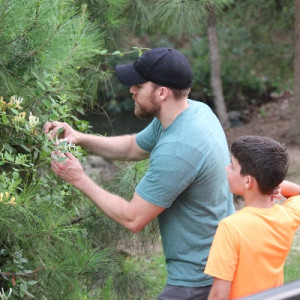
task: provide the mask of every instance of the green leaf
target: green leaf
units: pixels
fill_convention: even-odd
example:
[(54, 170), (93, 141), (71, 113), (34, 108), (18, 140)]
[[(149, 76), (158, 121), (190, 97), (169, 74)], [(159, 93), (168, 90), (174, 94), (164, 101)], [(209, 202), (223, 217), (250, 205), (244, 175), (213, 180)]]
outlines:
[(27, 297), (35, 298), (30, 292), (26, 291), (25, 293)]
[(13, 162), (14, 160), (14, 158), (9, 154), (10, 153), (6, 151), (4, 154), (4, 158), (8, 161)]
[(41, 100), (45, 107), (50, 108), (51, 108), (51, 104), (52, 106), (51, 102), (45, 99), (43, 99)]
[(60, 127), (57, 131), (57, 135), (60, 135), (62, 132), (63, 134), (64, 128), (63, 126), (61, 129)]
[(28, 147), (23, 144), (18, 145), (23, 148), (25, 151), (30, 152), (32, 151), (28, 148)]
[(21, 291), (27, 292), (28, 287), (26, 283), (21, 283), (20, 286)]
[[(53, 116), (54, 114), (54, 118), (59, 117), (59, 113), (55, 110), (53, 108), (51, 116)], [(51, 118), (52, 120), (52, 117)]]
[(59, 147), (63, 147), (67, 145), (69, 143), (67, 141), (63, 141), (58, 144)]
[(8, 119), (6, 113), (2, 114), (2, 121), (5, 125), (6, 124), (8, 123)]
[(30, 127), (29, 123), (25, 123), (25, 129), (28, 131), (30, 131), (31, 127)]
[(11, 111), (16, 115), (20, 114), (19, 113), (19, 111), (13, 108), (10, 108), (10, 112)]
[(89, 51), (93, 53), (100, 54), (106, 54), (107, 52), (107, 50), (103, 50), (101, 51), (98, 49), (90, 49)]
[(4, 145), (3, 145), (6, 150), (10, 152), (14, 151), (13, 150), (13, 149), (8, 143), (4, 143)]
[(37, 84), (42, 88), (40, 89), (45, 90), (46, 89), (44, 85), (39, 81), (37, 81)]
[(75, 107), (76, 111), (82, 114), (84, 114), (84, 109), (81, 107), (76, 107), (76, 109)]

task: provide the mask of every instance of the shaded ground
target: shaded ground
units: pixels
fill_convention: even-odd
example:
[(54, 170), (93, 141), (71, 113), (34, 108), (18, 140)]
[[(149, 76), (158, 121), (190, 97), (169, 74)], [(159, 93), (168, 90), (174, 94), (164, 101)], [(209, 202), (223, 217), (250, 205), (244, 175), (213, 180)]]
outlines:
[[(291, 110), (290, 99), (285, 97), (281, 98), (279, 97), (274, 101), (266, 104), (258, 108), (253, 108), (251, 112), (247, 111), (245, 113), (250, 122), (243, 124), (242, 126), (230, 128), (226, 133), (228, 139), (229, 145), (235, 137), (248, 134), (257, 135), (268, 136), (276, 139), (283, 143), (287, 142), (286, 135), (290, 125), (289, 122), (290, 122)], [(243, 112), (241, 117), (243, 119)]]
[(251, 121), (239, 127), (230, 128), (226, 133), (229, 146), (236, 137), (244, 135), (256, 135), (272, 137), (282, 143), (287, 145), (287, 149), (290, 155), (290, 166), (287, 178), (300, 184), (300, 146), (288, 145), (287, 135), (290, 125), (291, 108), (289, 95), (284, 95), (280, 97), (277, 97), (276, 101), (264, 105), (251, 113)]

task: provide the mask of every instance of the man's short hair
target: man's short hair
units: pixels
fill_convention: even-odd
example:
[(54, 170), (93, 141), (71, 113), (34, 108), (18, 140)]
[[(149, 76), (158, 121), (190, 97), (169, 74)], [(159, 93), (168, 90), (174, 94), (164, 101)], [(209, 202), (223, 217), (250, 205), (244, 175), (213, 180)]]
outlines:
[[(180, 99), (188, 97), (189, 94), (191, 90), (191, 88), (180, 89), (170, 88), (168, 89), (172, 89), (171, 90), (173, 94), (175, 99)], [(156, 84), (152, 82), (152, 85), (154, 89), (157, 89), (162, 86), (161, 85)]]
[(285, 147), (277, 141), (269, 137), (253, 136), (241, 136), (234, 141), (231, 147), (231, 153), (238, 161), (241, 167), (241, 176), (249, 175), (252, 176), (256, 179), (260, 191), (264, 194), (271, 194), (274, 189), (284, 180), (288, 169), (288, 154)]

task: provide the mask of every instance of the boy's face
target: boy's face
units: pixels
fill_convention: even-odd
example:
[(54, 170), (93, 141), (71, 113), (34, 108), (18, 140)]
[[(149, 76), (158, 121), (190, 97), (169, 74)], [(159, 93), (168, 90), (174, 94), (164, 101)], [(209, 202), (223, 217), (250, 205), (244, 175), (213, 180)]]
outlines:
[(234, 156), (232, 156), (231, 161), (231, 162), (226, 168), (227, 174), (227, 178), (229, 183), (230, 189), (231, 192), (238, 195), (243, 195), (244, 188), (244, 184), (245, 184), (243, 179), (244, 177), (240, 174), (241, 168), (241, 167), (237, 160)]

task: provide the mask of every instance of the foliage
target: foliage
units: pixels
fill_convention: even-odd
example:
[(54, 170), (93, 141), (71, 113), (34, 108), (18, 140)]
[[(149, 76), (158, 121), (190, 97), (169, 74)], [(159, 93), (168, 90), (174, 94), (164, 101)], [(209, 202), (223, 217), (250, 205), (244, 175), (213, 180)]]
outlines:
[[(93, 29), (92, 25), (86, 23), (86, 13), (84, 9), (80, 17), (74, 9), (69, 9), (70, 1), (17, 1), (1, 1), (1, 44), (6, 46), (1, 48), (1, 63), (0, 76), (2, 83), (1, 94), (6, 96), (7, 89), (14, 90), (16, 95), (27, 96), (31, 103), (25, 103), (31, 106), (45, 98), (54, 99), (63, 95), (61, 88), (62, 84), (66, 84), (63, 92), (75, 102), (80, 100), (80, 93), (78, 96), (82, 79), (78, 75), (78, 68), (89, 65), (94, 55), (93, 50), (101, 45), (98, 34), (89, 34)], [(80, 66), (79, 61), (84, 62), (84, 65)]]
[(141, 270), (145, 272), (149, 283), (150, 288), (146, 291), (143, 296), (140, 300), (149, 300), (156, 299), (159, 294), (161, 293), (165, 286), (167, 278), (167, 273), (165, 259), (162, 249), (160, 245), (156, 245), (157, 249), (152, 249), (151, 252), (144, 254), (130, 257), (126, 260), (126, 264), (131, 268), (135, 270)]
[[(111, 112), (114, 113), (125, 111), (133, 110), (134, 106), (131, 95), (130, 95), (128, 86), (121, 84), (117, 79), (115, 75), (106, 81), (104, 86), (100, 89), (98, 89), (97, 95), (98, 99), (97, 103), (98, 105), (94, 109), (102, 111), (106, 114)], [(132, 46), (129, 50), (125, 51), (114, 51), (111, 53), (107, 52), (105, 53), (106, 57), (105, 64), (106, 68), (110, 69), (114, 69), (115, 65), (120, 64), (125, 64), (133, 61), (137, 59), (145, 51), (150, 49), (145, 47), (140, 47)]]
[(148, 11), (148, 16), (144, 19), (142, 23), (137, 24), (148, 33), (153, 34), (153, 33), (166, 34), (170, 36), (178, 36), (182, 37), (185, 35), (193, 36), (198, 35), (205, 28), (208, 12), (209, 5), (213, 5), (220, 8), (232, 2), (232, 0), (204, 0), (200, 1), (188, 0), (183, 1), (181, 0), (173, 0), (161, 1), (153, 0), (149, 1), (145, 0), (139, 0), (144, 5), (139, 8), (143, 11)]
[(10, 295), (11, 295), (12, 289), (10, 289), (8, 293), (7, 292), (7, 296), (3, 289), (2, 287), (0, 294), (0, 299), (3, 300), (9, 299)]
[[(239, 110), (247, 108), (252, 105), (257, 105), (263, 102), (275, 88), (270, 81), (258, 76), (253, 72), (249, 71), (249, 65), (243, 64), (238, 64), (232, 65), (232, 61), (225, 59), (222, 63), (222, 82), (226, 103), (228, 110)], [(195, 98), (205, 102), (212, 106), (212, 93), (210, 83), (210, 66), (209, 55), (207, 47), (207, 41), (205, 37), (199, 38), (192, 42), (190, 50), (184, 50), (186, 55), (189, 59), (193, 67), (195, 79), (193, 83), (192, 94)], [(219, 51), (225, 52), (224, 57), (226, 53), (222, 47)]]
[[(143, 253), (151, 245), (158, 240), (159, 236), (158, 224), (156, 220), (154, 220), (143, 229), (140, 233), (133, 235), (127, 230), (107, 217), (101, 212), (96, 210), (92, 210), (91, 213), (100, 216), (94, 219), (91, 219), (92, 223), (88, 223), (89, 231), (91, 235), (91, 239), (97, 243), (97, 241), (101, 241), (102, 245), (113, 246), (125, 254), (136, 253)], [(111, 192), (119, 195), (125, 199), (130, 200), (134, 194), (135, 188), (145, 173), (148, 168), (148, 160), (137, 162), (119, 162), (115, 164), (118, 169), (119, 170), (113, 179), (104, 186)], [(113, 231), (114, 238), (111, 237)]]
[(149, 21), (150, 13), (148, 9), (147, 0), (146, 2), (139, 0), (76, 0), (77, 5), (87, 4), (90, 15), (90, 20), (97, 25), (101, 32), (105, 32), (105, 39), (108, 49), (113, 48), (120, 48), (120, 44), (122, 44), (130, 37), (132, 30), (148, 22)]
[[(293, 249), (290, 252), (286, 262), (284, 270), (284, 274), (285, 282), (287, 283), (292, 281), (297, 280), (300, 278), (300, 268), (298, 263), (300, 258), (299, 249)], [(300, 242), (299, 243), (299, 238), (298, 236), (298, 248), (299, 248)]]
[(260, 80), (279, 90), (286, 89), (290, 89), (292, 85), (291, 78), (293, 78), (293, 63), (294, 51), (293, 47), (294, 25), (294, 8), (293, 1), (283, 0), (271, 0), (256, 1), (242, 1), (236, 2), (226, 10), (226, 13), (219, 14), (219, 22), (218, 33), (220, 37), (220, 47), (222, 50), (223, 63), (227, 61), (231, 62), (232, 69), (240, 69), (239, 76), (250, 75), (255, 76)]
[[(42, 126), (46, 120), (62, 120), (68, 122), (78, 130), (85, 132), (89, 130), (89, 124), (77, 118), (78, 114), (83, 112), (85, 107), (92, 105), (100, 78), (107, 78), (103, 72), (95, 66), (100, 62), (107, 51), (102, 48), (103, 42), (102, 35), (88, 20), (86, 5), (80, 9), (76, 8), (71, 0), (30, 0), (26, 1), (8, 0), (0, 0), (0, 41), (2, 46), (0, 50), (0, 203), (0, 224), (1, 228), (0, 247), (0, 288), (4, 288), (0, 297), (6, 297), (12, 288), (10, 298), (17, 299), (30, 298), (47, 299), (93, 299), (102, 293), (101, 289), (111, 277), (113, 284), (109, 292), (115, 295), (117, 299), (128, 298), (128, 293), (137, 294), (143, 285), (142, 277), (136, 272), (125, 270), (121, 259), (114, 255), (100, 239), (96, 242), (91, 240), (90, 224), (101, 215), (89, 214), (95, 208), (80, 192), (55, 177), (50, 170), (50, 157), (52, 150), (70, 151), (83, 160), (86, 154), (81, 148), (44, 134)], [(132, 279), (138, 284), (130, 289), (124, 287)]]
[[(98, 289), (107, 277), (112, 277), (115, 282), (116, 278), (132, 278), (137, 275), (129, 273), (124, 277), (122, 269), (116, 259), (112, 260), (108, 253), (100, 249), (92, 247), (87, 230), (88, 225), (77, 223), (77, 220), (88, 214), (90, 206), (85, 203), (83, 198), (78, 192), (50, 175), (44, 165), (50, 161), (50, 155), (53, 150), (58, 149), (63, 152), (72, 151), (77, 156), (81, 154), (81, 149), (62, 141), (55, 143), (56, 139), (50, 139), (41, 132), (38, 118), (34, 116), (23, 111), (21, 105), (24, 102), (22, 98), (13, 96), (10, 101), (6, 101), (1, 97), (2, 109), (0, 113), (1, 126), (5, 143), (1, 152), (1, 162), (3, 170), (0, 176), (0, 220), (2, 232), (0, 242), (1, 248), (0, 255), (2, 279), (0, 283), (2, 287), (13, 289), (12, 295), (16, 297), (32, 297), (40, 295), (49, 299), (74, 299), (85, 290), (89, 291), (98, 279)], [(124, 287), (114, 285), (112, 292), (122, 290), (124, 295)], [(19, 149), (25, 150), (30, 147), (34, 149), (28, 153), (21, 154)], [(60, 291), (52, 295), (53, 290)], [(105, 245), (99, 241), (103, 249)]]

